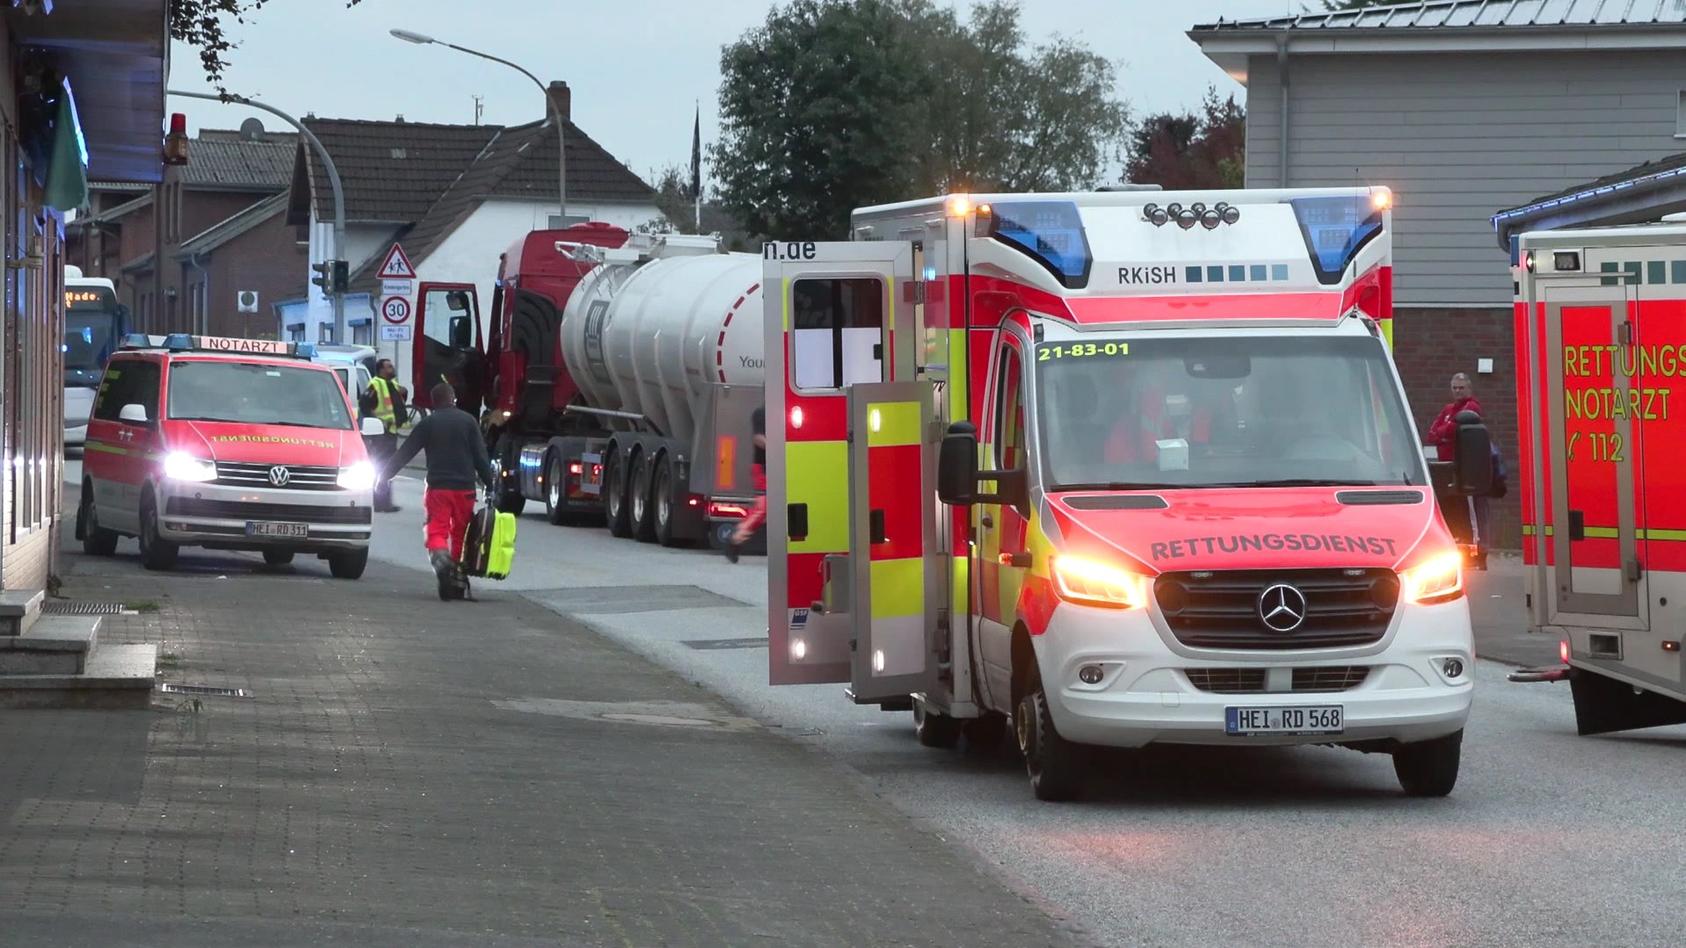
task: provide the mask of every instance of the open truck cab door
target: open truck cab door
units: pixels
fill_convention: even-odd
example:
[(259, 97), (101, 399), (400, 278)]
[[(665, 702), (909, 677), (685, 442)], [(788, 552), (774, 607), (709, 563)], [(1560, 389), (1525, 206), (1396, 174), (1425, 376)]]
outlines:
[(901, 241), (769, 243), (764, 248), (769, 584), (769, 671), (771, 684), (846, 682), (853, 701), (901, 707), (936, 681), (948, 592), (948, 558), (939, 537), (934, 498), (937, 444), (933, 424), (936, 381), (920, 377), (915, 244)]
[(485, 386), (485, 355), (481, 332), (476, 288), (471, 284), (423, 282), (418, 286), (417, 330), (414, 334), (412, 369), (412, 404), (432, 410), (440, 407), (431, 404), (431, 388), (441, 381), (448, 381), (456, 389), (458, 406), (477, 416), (484, 404)]

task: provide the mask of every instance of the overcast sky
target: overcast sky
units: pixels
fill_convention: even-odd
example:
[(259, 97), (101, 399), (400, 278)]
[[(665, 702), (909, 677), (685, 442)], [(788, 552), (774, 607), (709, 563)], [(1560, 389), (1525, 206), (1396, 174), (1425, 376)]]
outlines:
[[(247, 24), (233, 26), (239, 43), (225, 80), (230, 91), (261, 100), (293, 114), (329, 117), (467, 123), (474, 121), (474, 95), (483, 96), (483, 124), (515, 124), (539, 119), (544, 107), (541, 92), (516, 71), (442, 47), (410, 45), (387, 35), (396, 26), (516, 61), (543, 80), (563, 79), (572, 87), (572, 120), (634, 171), (647, 177), (665, 164), (688, 162), (693, 109), (700, 98), (704, 143), (714, 140), (720, 49), (766, 19), (767, 0), (642, 0), (602, 3), (567, 0), (366, 0), (347, 10), (344, 0), (272, 0)], [(1307, 4), (1286, 0), (1021, 0), (1021, 23), (1032, 43), (1058, 34), (1077, 38), (1119, 64), (1119, 94), (1139, 113), (1194, 106), (1210, 84), (1227, 94), (1241, 89), (1200, 54), (1184, 32), (1197, 21), (1285, 14)], [(235, 127), (254, 113), (274, 129), (280, 120), (246, 109), (173, 96), (169, 110), (187, 112), (191, 127)], [(172, 53), (171, 88), (210, 92), (195, 51), (178, 43)], [(972, 0), (941, 0), (965, 13)]]

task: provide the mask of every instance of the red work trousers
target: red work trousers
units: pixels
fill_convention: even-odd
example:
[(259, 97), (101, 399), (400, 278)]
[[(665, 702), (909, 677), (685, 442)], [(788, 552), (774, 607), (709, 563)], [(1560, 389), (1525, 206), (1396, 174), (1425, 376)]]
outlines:
[(765, 521), (767, 513), (766, 480), (766, 473), (763, 465), (757, 464), (753, 466), (752, 482), (757, 492), (756, 498), (749, 511), (734, 532), (734, 540), (739, 543), (746, 542)]
[(476, 492), (472, 490), (448, 490), (429, 487), (425, 492), (424, 504), (426, 513), (425, 532), (425, 547), (430, 552), (448, 549), (452, 558), (460, 560), (467, 528), (473, 515), (476, 501)]

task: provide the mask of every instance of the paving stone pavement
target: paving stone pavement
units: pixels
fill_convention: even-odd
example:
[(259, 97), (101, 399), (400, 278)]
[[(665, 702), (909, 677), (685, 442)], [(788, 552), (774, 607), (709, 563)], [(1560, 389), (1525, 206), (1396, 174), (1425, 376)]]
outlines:
[(334, 581), (315, 559), (271, 571), (253, 556), (186, 553), (176, 574), (144, 573), (128, 545), (112, 561), (66, 555), (64, 596), (158, 607), (138, 615), (109, 617), (101, 640), (157, 642), (165, 682), (246, 689), (251, 697), (157, 697), (150, 712), (0, 711), (0, 943), (38, 945), (216, 944), (913, 945), (1060, 945), (1084, 941), (962, 851), (870, 795), (843, 768), (735, 714), (711, 694), (490, 583), (479, 587), (482, 602), (440, 604), (419, 574), (375, 563), (361, 582)]

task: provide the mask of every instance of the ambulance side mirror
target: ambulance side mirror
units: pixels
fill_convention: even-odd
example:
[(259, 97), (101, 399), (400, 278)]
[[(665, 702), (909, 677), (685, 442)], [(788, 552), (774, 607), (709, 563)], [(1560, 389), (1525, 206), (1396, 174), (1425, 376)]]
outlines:
[(975, 427), (970, 422), (960, 421), (950, 425), (941, 443), (938, 464), (938, 494), (943, 503), (959, 506), (969, 505), (974, 502), (978, 483), (977, 440)]
[(473, 346), (473, 328), (470, 318), (466, 316), (457, 316), (451, 318), (449, 322), (449, 333), (452, 349), (467, 349)]
[(360, 434), (364, 436), (379, 436), (385, 434), (385, 430), (384, 423), (378, 418), (371, 416), (361, 418), (360, 425)]
[(1491, 492), (1493, 481), (1493, 466), (1490, 434), (1476, 413), (1465, 411), (1456, 416), (1458, 425), (1454, 446), (1455, 486), (1458, 493), (1468, 496), (1482, 496)]
[(145, 407), (137, 402), (122, 406), (119, 415), (119, 420), (126, 423), (137, 424), (145, 424), (149, 423), (148, 415)]

